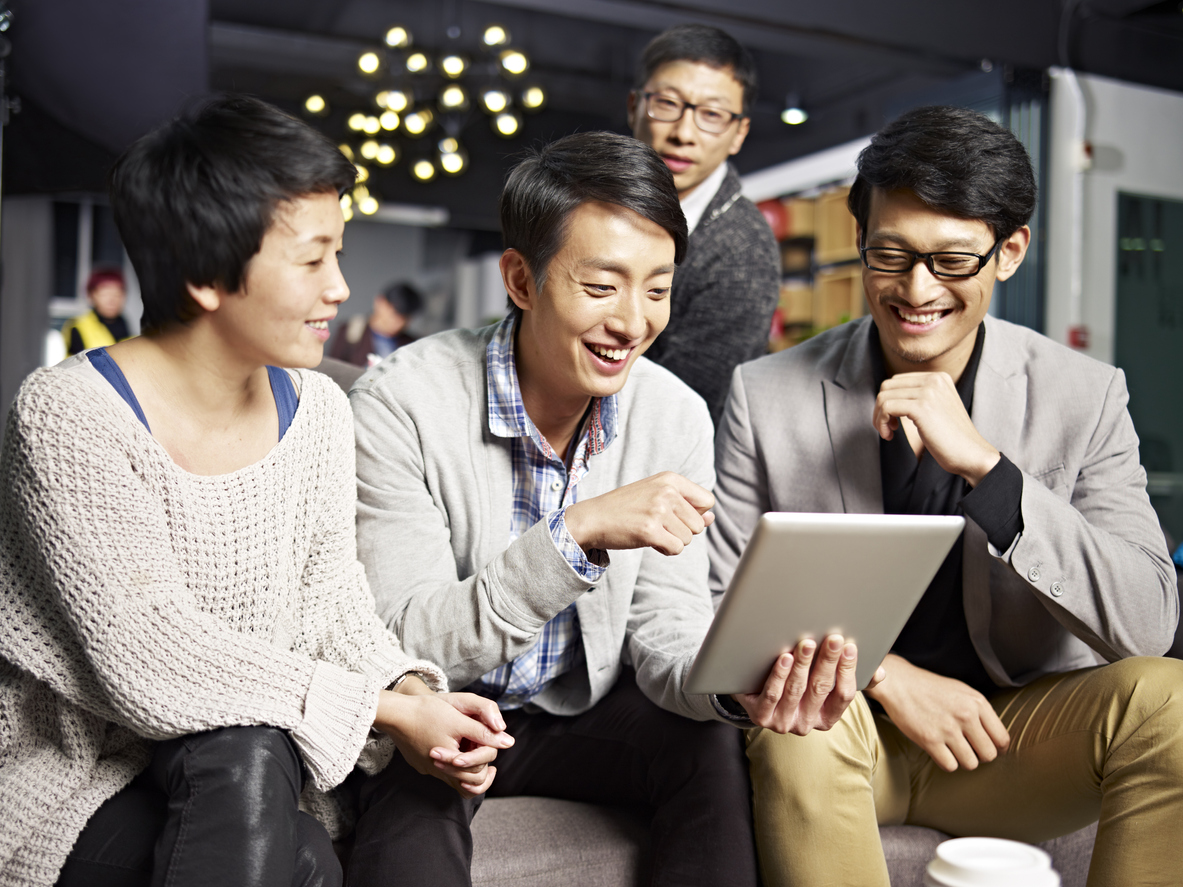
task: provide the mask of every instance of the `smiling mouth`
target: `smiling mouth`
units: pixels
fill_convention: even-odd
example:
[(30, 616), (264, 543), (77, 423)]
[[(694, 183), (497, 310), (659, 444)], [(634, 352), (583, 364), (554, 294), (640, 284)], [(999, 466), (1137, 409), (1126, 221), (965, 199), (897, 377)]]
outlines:
[(313, 329), (328, 331), (328, 320), (316, 320), (314, 321), (306, 321), (305, 324)]
[(605, 346), (589, 343), (584, 343), (586, 348), (602, 360), (611, 364), (620, 363), (626, 359), (632, 350), (631, 348), (615, 349), (608, 348)]
[(906, 309), (896, 305), (890, 305), (891, 309), (896, 315), (909, 324), (924, 326), (930, 325), (935, 323), (948, 314), (954, 309), (946, 309), (919, 311), (912, 309)]

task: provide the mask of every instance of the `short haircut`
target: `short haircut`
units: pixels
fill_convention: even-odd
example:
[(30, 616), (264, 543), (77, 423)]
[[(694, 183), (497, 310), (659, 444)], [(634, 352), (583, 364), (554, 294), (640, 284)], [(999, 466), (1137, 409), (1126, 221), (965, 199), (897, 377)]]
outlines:
[(665, 229), (675, 241), (675, 263), (682, 263), (687, 247), (687, 227), (671, 172), (653, 148), (631, 137), (609, 132), (585, 132), (567, 136), (540, 148), (530, 149), (510, 173), (498, 203), (504, 246), (522, 253), (540, 291), (544, 284), (548, 265), (565, 240), (569, 215), (581, 204), (593, 201), (622, 206)]
[(243, 285), (249, 260), (258, 252), (281, 202), (325, 192), (339, 194), (356, 181), (356, 170), (329, 139), (302, 122), (257, 99), (240, 95), (219, 95), (201, 101), (136, 142), (118, 159), (109, 176), (109, 190), (116, 223), (139, 280), (144, 308), (142, 326), (148, 332), (191, 319), (198, 313), (185, 285), (218, 286), (233, 293)]
[(107, 283), (116, 283), (121, 287), (126, 288), (125, 278), (121, 269), (108, 266), (94, 268), (88, 277), (85, 288), (88, 295), (92, 293), (98, 287)]
[(404, 317), (409, 318), (417, 314), (422, 309), (423, 297), (417, 289), (406, 283), (398, 282), (388, 285), (380, 295), (394, 310)]
[(636, 71), (634, 89), (641, 90), (659, 68), (674, 62), (681, 61), (701, 63), (713, 68), (729, 70), (743, 88), (743, 114), (749, 114), (757, 99), (758, 81), (755, 63), (750, 53), (730, 35), (721, 29), (701, 24), (684, 24), (670, 28), (656, 36), (644, 49)]
[(1009, 130), (973, 110), (941, 106), (928, 106), (909, 111), (880, 130), (857, 158), (858, 174), (848, 196), (848, 206), (865, 235), (873, 189), (911, 191), (929, 207), (955, 216), (986, 222), (997, 240), (1006, 239), (1028, 222), (1036, 207), (1037, 189), (1031, 162), (1025, 148)]

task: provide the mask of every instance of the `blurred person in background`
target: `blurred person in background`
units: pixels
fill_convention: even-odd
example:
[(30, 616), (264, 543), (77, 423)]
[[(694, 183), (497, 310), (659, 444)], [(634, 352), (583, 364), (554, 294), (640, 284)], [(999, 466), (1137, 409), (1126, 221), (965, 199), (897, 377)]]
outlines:
[(766, 354), (771, 319), (779, 298), (780, 260), (776, 240), (758, 209), (742, 195), (740, 178), (726, 160), (740, 151), (750, 127), (749, 112), (756, 99), (757, 77), (753, 58), (734, 38), (718, 28), (688, 23), (660, 33), (644, 50), (627, 107), (634, 136), (654, 149), (672, 172), (689, 233), (689, 248), (674, 277), (668, 324), (646, 355), (681, 378), (706, 401), (713, 421), (718, 425), (735, 365)]
[(422, 309), (423, 299), (416, 289), (405, 283), (393, 283), (374, 298), (372, 310), (368, 318), (359, 315), (351, 318), (338, 330), (330, 349), (330, 357), (362, 367), (372, 366), (399, 348), (416, 340), (405, 331), (410, 320)]
[(87, 349), (102, 346), (109, 346), (129, 338), (130, 332), (128, 325), (122, 314), (126, 301), (125, 275), (119, 269), (107, 267), (94, 269), (88, 278), (86, 286), (87, 300), (92, 306), (91, 310), (67, 321), (61, 329), (68, 357)]

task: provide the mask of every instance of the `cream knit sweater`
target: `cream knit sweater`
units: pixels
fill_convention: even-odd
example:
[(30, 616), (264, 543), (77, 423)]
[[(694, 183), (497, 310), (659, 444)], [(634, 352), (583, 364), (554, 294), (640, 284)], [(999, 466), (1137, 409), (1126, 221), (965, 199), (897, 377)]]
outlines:
[(263, 460), (228, 475), (197, 476), (180, 469), (83, 355), (27, 378), (9, 414), (0, 466), (0, 885), (51, 885), (90, 815), (148, 764), (152, 741), (232, 725), (270, 725), (290, 731), (317, 790), (328, 790), (358, 765), (378, 770), (394, 751), (389, 739), (367, 743), (380, 689), (412, 668), (443, 689), (444, 677), (431, 663), (409, 660), (377, 617), (364, 574), (356, 558), (353, 428), (346, 398), (326, 376), (306, 370), (296, 373), (301, 402), (288, 432)]

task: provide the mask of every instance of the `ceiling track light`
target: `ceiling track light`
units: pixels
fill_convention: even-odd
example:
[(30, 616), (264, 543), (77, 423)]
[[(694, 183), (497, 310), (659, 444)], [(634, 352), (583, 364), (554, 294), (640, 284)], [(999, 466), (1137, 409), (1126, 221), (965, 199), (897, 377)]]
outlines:
[(809, 116), (802, 106), (799, 97), (796, 93), (789, 93), (786, 97), (784, 110), (781, 112), (780, 117), (785, 124), (793, 126), (799, 125), (807, 121)]

